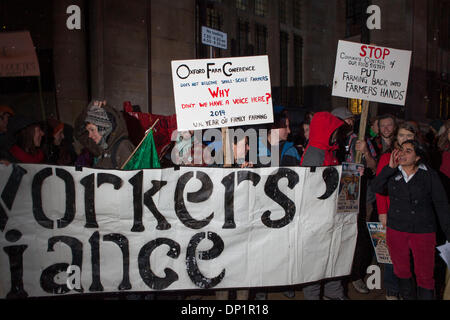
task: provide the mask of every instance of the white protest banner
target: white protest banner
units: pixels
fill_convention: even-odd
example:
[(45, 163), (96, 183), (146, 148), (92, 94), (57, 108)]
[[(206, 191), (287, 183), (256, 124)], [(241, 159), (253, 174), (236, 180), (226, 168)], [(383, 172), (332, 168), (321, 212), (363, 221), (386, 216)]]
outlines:
[(267, 56), (255, 56), (249, 57), (172, 61), (172, 72), (176, 114), (178, 130), (195, 130), (213, 128), (220, 128), (273, 122), (273, 114), (269, 65)]
[(400, 50), (372, 45), (362, 44), (340, 40), (338, 45), (332, 95), (335, 96), (399, 105), (405, 105), (408, 83), (411, 55), (411, 51)]
[[(350, 274), (356, 240), (356, 215), (336, 215), (337, 186), (342, 167), (322, 167), (313, 172), (308, 168), (279, 168), (241, 169), (201, 168), (160, 169), (133, 171), (83, 169), (79, 171), (72, 167), (21, 165), (0, 166), (0, 271), (0, 298), (33, 297), (67, 294), (113, 292), (273, 286), (306, 283), (326, 278), (343, 276)], [(80, 275), (79, 281), (68, 282), (68, 270)]]
[(39, 65), (32, 39), (28, 31), (22, 32), (0, 32), (0, 77), (16, 77), (39, 76), (40, 74)]

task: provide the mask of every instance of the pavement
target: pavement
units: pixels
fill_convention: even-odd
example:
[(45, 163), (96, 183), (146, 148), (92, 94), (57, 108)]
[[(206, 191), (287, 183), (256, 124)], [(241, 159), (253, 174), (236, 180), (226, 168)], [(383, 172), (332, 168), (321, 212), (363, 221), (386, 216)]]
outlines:
[[(362, 294), (356, 291), (350, 283), (346, 287), (347, 295), (350, 300), (385, 300), (385, 289), (376, 289), (372, 290), (367, 294)], [(294, 288), (295, 292), (295, 298), (288, 298), (283, 294), (283, 290), (287, 290), (288, 287), (277, 289), (273, 289), (269, 288), (268, 291), (267, 300), (304, 300), (303, 293), (300, 286), (294, 286), (290, 289)], [(194, 294), (186, 296), (185, 300), (216, 300), (214, 291), (207, 290), (209, 291), (204, 291)], [(259, 290), (255, 289), (251, 289), (250, 292), (249, 300), (254, 300), (254, 292)], [(230, 294), (230, 299), (234, 300), (235, 298), (234, 294)]]

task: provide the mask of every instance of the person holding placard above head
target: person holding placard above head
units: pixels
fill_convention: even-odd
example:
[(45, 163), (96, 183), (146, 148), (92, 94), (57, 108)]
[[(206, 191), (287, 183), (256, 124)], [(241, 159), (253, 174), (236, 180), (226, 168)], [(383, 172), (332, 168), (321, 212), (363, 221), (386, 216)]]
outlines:
[[(233, 157), (233, 163), (232, 167), (237, 168), (249, 168), (253, 167), (253, 163), (246, 160), (249, 149), (249, 142), (248, 137), (243, 134), (241, 135), (235, 135), (233, 141), (232, 149)], [(237, 289), (236, 292), (236, 300), (248, 300), (249, 294), (249, 289)], [(216, 300), (228, 300), (229, 296), (230, 290), (219, 290), (215, 292)], [(243, 132), (250, 127), (246, 126), (243, 126), (241, 127), (232, 127), (236, 131), (242, 128)]]
[[(434, 277), (435, 253), (437, 224), (435, 213), (439, 219), (440, 225), (448, 241), (450, 241), (450, 207), (445, 191), (438, 175), (432, 168), (425, 164), (426, 153), (423, 147), (415, 140), (408, 140), (400, 144), (400, 149), (395, 149), (391, 154), (388, 165), (383, 168), (372, 184), (375, 192), (389, 196), (389, 204), (386, 235), (386, 239), (395, 273), (399, 280), (400, 295), (406, 300), (413, 300), (417, 298), (421, 300), (430, 300), (434, 299), (435, 282)], [(412, 251), (414, 266), (414, 272), (417, 283), (417, 296), (410, 263), (410, 250)]]
[(339, 107), (332, 110), (332, 114), (345, 122), (349, 129), (347, 136), (344, 143), (345, 154), (340, 159), (342, 162), (355, 163), (357, 151), (362, 153), (362, 163), (367, 170), (367, 173), (361, 177), (361, 185), (358, 218), (358, 233), (356, 247), (353, 262), (352, 272), (350, 277), (351, 283), (357, 292), (364, 294), (368, 294), (370, 292), (364, 281), (367, 268), (371, 265), (373, 254), (373, 249), (371, 240), (368, 232), (366, 223), (371, 217), (375, 204), (375, 195), (370, 188), (369, 183), (369, 179), (374, 176), (376, 168), (376, 159), (377, 155), (373, 146), (369, 138), (363, 139), (358, 139), (358, 136), (354, 133), (355, 117), (346, 107)]

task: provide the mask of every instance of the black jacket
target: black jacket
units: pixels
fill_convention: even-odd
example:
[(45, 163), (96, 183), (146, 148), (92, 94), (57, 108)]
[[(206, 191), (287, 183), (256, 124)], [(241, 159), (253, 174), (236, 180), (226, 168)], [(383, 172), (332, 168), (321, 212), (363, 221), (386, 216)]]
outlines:
[(373, 191), (385, 195), (389, 195), (390, 203), (388, 213), (387, 226), (392, 229), (399, 231), (413, 233), (429, 233), (437, 231), (436, 218), (435, 212), (436, 212), (442, 229), (445, 234), (448, 241), (450, 241), (450, 208), (445, 190), (436, 171), (428, 167), (427, 170), (419, 169), (407, 184), (398, 168), (393, 169), (387, 165), (372, 182)]

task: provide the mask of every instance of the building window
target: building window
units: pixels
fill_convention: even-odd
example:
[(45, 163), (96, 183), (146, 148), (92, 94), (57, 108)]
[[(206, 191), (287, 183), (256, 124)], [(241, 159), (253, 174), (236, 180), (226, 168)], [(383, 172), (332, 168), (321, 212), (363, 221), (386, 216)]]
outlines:
[(267, 53), (267, 27), (264, 25), (256, 24), (255, 27), (255, 35), (256, 39), (255, 40), (256, 50), (255, 54), (262, 55)]
[(440, 20), (440, 34), (441, 32), (439, 39), (440, 45), (443, 49), (450, 50), (450, 16), (450, 2), (443, 2), (442, 4)]
[(238, 21), (238, 35), (237, 44), (238, 46), (237, 50), (238, 56), (245, 56), (247, 55), (251, 53), (249, 51), (248, 53), (249, 47), (249, 25), (248, 21), (247, 21), (240, 19)]
[(236, 0), (236, 8), (241, 10), (246, 11), (248, 8), (248, 0)]
[(267, 4), (267, 0), (255, 0), (255, 15), (263, 17), (267, 16), (268, 12)]
[(206, 11), (207, 16), (206, 23), (207, 27), (218, 30), (221, 30), (222, 23), (222, 19), (220, 14), (219, 11), (213, 8), (207, 8), (207, 13)]
[(366, 10), (369, 5), (369, 0), (346, 0), (346, 37), (351, 37), (357, 35), (362, 34), (365, 25), (366, 15)]
[(302, 79), (303, 73), (303, 57), (302, 53), (303, 45), (303, 39), (299, 36), (294, 36), (294, 75), (295, 97), (295, 101), (297, 105), (302, 105), (303, 101), (302, 87), (303, 87)]
[(280, 92), (281, 103), (288, 103), (288, 47), (289, 37), (286, 32), (280, 32)]
[(355, 115), (358, 115), (362, 113), (362, 100), (360, 99), (348, 99), (348, 108), (350, 112)]
[(287, 22), (287, 0), (280, 0), (279, 3), (279, 13), (280, 23), (286, 24)]
[(294, 0), (293, 3), (293, 23), (294, 27), (300, 29), (301, 27), (301, 0)]

